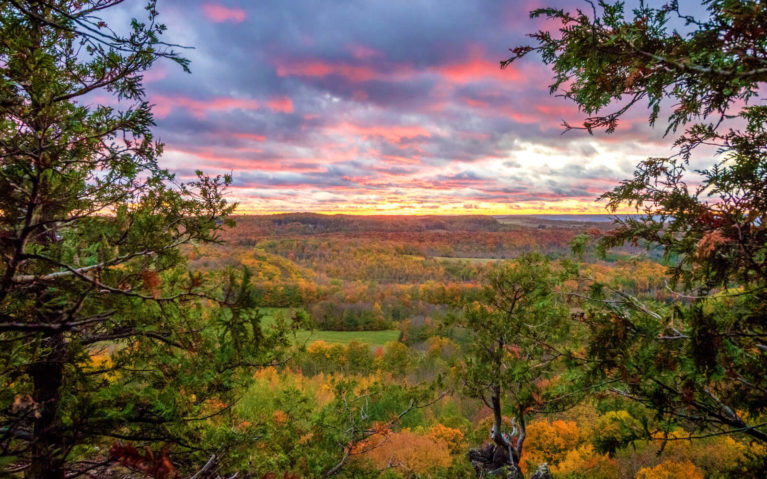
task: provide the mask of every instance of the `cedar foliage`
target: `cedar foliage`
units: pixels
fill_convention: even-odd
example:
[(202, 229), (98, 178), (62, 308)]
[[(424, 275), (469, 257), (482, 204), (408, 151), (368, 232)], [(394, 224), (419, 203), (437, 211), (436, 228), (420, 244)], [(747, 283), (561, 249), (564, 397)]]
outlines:
[[(456, 317), (456, 324), (466, 329), (470, 336), (466, 352), (465, 368), (462, 372), (464, 392), (470, 397), (479, 399), (492, 410), (493, 420), (491, 435), (493, 445), (481, 451), (472, 451), (469, 456), (478, 473), (489, 472), (506, 466), (519, 472), (527, 433), (526, 419), (533, 411), (544, 409), (544, 398), (562, 357), (559, 351), (549, 346), (565, 337), (567, 312), (556, 289), (558, 279), (547, 260), (538, 254), (528, 254), (508, 263), (502, 263), (491, 268), (486, 276), (483, 300), (467, 306), (463, 315)], [(508, 430), (503, 419), (504, 410), (512, 417), (512, 429)]]
[[(628, 12), (623, 2), (588, 2), (592, 8), (571, 12), (547, 7), (530, 13), (562, 26), (530, 35), (534, 44), (515, 48), (504, 67), (535, 51), (555, 71), (551, 89), (576, 102), (589, 117), (579, 126), (565, 124), (566, 128), (614, 131), (623, 115), (645, 100), (650, 107), (650, 125), (660, 120), (666, 101), (674, 105), (668, 117), (666, 133), (675, 135), (676, 155), (664, 158), (650, 158), (637, 166), (634, 176), (603, 196), (610, 211), (633, 207), (640, 216), (618, 221), (614, 230), (600, 239), (602, 249), (630, 243), (662, 248), (669, 267), (669, 288), (676, 288), (676, 299), (671, 306), (652, 304), (594, 282), (584, 321), (590, 329), (588, 384), (640, 403), (652, 411), (666, 433), (677, 427), (685, 427), (689, 435), (736, 434), (764, 444), (767, 439), (767, 380), (764, 374), (767, 364), (767, 107), (757, 104), (767, 77), (767, 6), (761, 1), (705, 0), (705, 11), (694, 16), (683, 13), (677, 0), (656, 9), (645, 3)], [(712, 149), (717, 153), (707, 169), (696, 171), (690, 167), (692, 158), (706, 157)]]
[[(221, 445), (206, 443), (205, 432), (196, 426), (202, 418), (226, 412), (242, 379), (239, 369), (271, 361), (271, 352), (284, 343), (281, 332), (262, 334), (247, 273), (229, 273), (218, 279), (213, 289), (202, 276), (187, 273), (180, 245), (218, 242), (219, 222), (234, 210), (222, 196), (230, 177), (210, 178), (198, 172), (196, 181), (181, 183), (157, 164), (163, 147), (152, 136), (153, 117), (142, 86), (142, 75), (159, 59), (171, 60), (186, 70), (188, 62), (160, 38), (166, 27), (159, 23), (155, 0), (146, 1), (145, 18), (111, 28), (101, 16), (121, 0), (64, 1), (22, 1), (0, 1), (0, 270), (0, 468), (12, 464), (31, 478), (62, 478), (69, 473), (104, 470), (119, 461), (127, 461), (133, 447), (161, 450), (165, 472), (202, 463)], [(98, 91), (117, 99), (115, 106), (92, 105), (84, 98)], [(133, 454), (132, 465), (151, 464), (154, 460)], [(108, 456), (95, 450), (108, 451), (114, 441), (127, 441)]]

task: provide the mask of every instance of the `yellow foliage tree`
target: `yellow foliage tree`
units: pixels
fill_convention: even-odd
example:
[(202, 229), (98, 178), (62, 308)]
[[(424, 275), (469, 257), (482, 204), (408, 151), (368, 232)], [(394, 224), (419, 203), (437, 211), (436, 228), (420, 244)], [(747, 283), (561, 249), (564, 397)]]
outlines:
[(619, 479), (619, 471), (618, 466), (615, 460), (607, 456), (596, 452), (591, 444), (586, 444), (575, 449), (568, 451), (559, 463), (551, 467), (551, 470), (558, 479)]
[(449, 427), (439, 423), (437, 423), (429, 429), (428, 434), (436, 440), (444, 441), (448, 446), (451, 453), (455, 454), (460, 452), (465, 448), (464, 433), (459, 429)]
[(679, 478), (690, 479), (704, 479), (703, 473), (690, 461), (682, 462), (663, 462), (652, 468), (644, 468), (638, 471), (635, 479), (675, 479)]
[(556, 420), (552, 422), (544, 419), (532, 421), (527, 427), (527, 433), (525, 461), (525, 466), (534, 468), (540, 463), (556, 464), (564, 458), (568, 451), (575, 449), (580, 441), (580, 432), (577, 424), (572, 421)]
[[(688, 439), (689, 433), (682, 431), (673, 431), (668, 436), (668, 441), (663, 450), (663, 458), (666, 463), (677, 463), (692, 462), (707, 477), (722, 477), (718, 474), (722, 471), (736, 469), (748, 450), (754, 451), (754, 447), (728, 436), (722, 436), (703, 439)], [(650, 469), (653, 465), (657, 465), (657, 452), (659, 445), (659, 441), (663, 440), (663, 436), (659, 434), (655, 441), (636, 443), (636, 457), (643, 457), (645, 469)]]
[(387, 434), (379, 443), (370, 445), (366, 451), (362, 453), (361, 457), (372, 461), (378, 469), (394, 468), (407, 477), (427, 474), (450, 466), (452, 462), (448, 442), (431, 434), (420, 434), (406, 429), (399, 432)]
[(641, 434), (641, 423), (635, 419), (625, 410), (606, 412), (594, 425), (591, 436), (591, 441), (599, 451), (611, 455), (615, 455), (616, 451), (624, 447)]

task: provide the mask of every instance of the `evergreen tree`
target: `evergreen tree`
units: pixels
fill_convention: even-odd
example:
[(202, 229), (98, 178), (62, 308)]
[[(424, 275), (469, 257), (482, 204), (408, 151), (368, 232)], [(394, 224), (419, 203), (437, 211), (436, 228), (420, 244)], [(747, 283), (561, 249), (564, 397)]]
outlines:
[[(169, 59), (187, 70), (187, 61), (160, 39), (165, 27), (159, 23), (154, 0), (147, 1), (144, 19), (111, 28), (102, 15), (122, 0), (13, 0), (0, 2), (0, 357), (0, 470), (11, 467), (31, 478), (64, 478), (65, 474), (108, 467), (116, 461), (136, 465), (134, 443), (162, 450), (142, 464), (167, 470), (198, 463), (222, 445), (207, 443), (202, 418), (227, 411), (242, 367), (270, 362), (272, 348), (285, 343), (281, 334), (262, 334), (247, 274), (227, 274), (212, 291), (202, 276), (186, 272), (182, 246), (216, 241), (221, 222), (234, 208), (221, 195), (230, 178), (210, 178), (199, 173), (196, 182), (180, 183), (157, 163), (163, 147), (152, 138), (153, 117), (142, 86), (142, 76), (158, 59)], [(115, 97), (114, 106), (90, 104), (96, 91)]]
[[(503, 67), (532, 52), (539, 53), (546, 64), (553, 66), (555, 77), (551, 89), (576, 102), (590, 116), (578, 128), (616, 130), (622, 115), (642, 101), (649, 102), (651, 125), (660, 118), (664, 104), (674, 104), (668, 120), (667, 135), (683, 130), (675, 140), (677, 154), (666, 158), (651, 158), (638, 165), (633, 177), (603, 196), (612, 212), (631, 206), (640, 214), (617, 222), (616, 229), (600, 240), (603, 249), (630, 242), (661, 248), (669, 265), (670, 288), (675, 288), (677, 300), (671, 307), (648, 304), (622, 292), (611, 292), (595, 283), (593, 303), (584, 319), (591, 329), (589, 356), (593, 381), (616, 394), (645, 404), (668, 429), (685, 426), (691, 435), (740, 434), (759, 442), (767, 442), (767, 354), (767, 107), (756, 104), (767, 80), (767, 7), (762, 1), (706, 0), (700, 16), (684, 15), (677, 0), (657, 9), (644, 4), (629, 12), (622, 2), (601, 1), (586, 11), (540, 9), (531, 13), (562, 24), (557, 32), (543, 30), (532, 35), (535, 45), (516, 47)], [(690, 158), (707, 156), (716, 151), (708, 169), (690, 172)], [(622, 100), (621, 106), (605, 114), (614, 100)]]
[[(512, 471), (511, 477), (521, 477), (520, 467), (526, 433), (526, 416), (543, 407), (547, 384), (557, 370), (556, 366), (564, 356), (553, 345), (566, 335), (568, 314), (556, 291), (557, 278), (547, 260), (538, 254), (529, 253), (509, 263), (503, 263), (491, 269), (486, 278), (482, 301), (468, 305), (464, 313), (456, 318), (456, 325), (466, 328), (470, 335), (463, 375), (465, 392), (471, 397), (480, 399), (493, 412), (493, 424), (490, 438), (494, 444), (481, 451), (472, 451), (470, 458), (480, 473), (507, 467)], [(511, 416), (512, 430), (508, 431), (504, 416)]]

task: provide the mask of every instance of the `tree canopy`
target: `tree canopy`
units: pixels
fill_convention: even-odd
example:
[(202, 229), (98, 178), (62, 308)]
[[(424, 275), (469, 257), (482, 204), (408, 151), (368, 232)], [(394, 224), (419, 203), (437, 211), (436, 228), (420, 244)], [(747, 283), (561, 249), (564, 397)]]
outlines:
[[(545, 257), (531, 253), (505, 264), (492, 268), (486, 277), (483, 301), (468, 305), (464, 314), (458, 318), (458, 324), (470, 331), (471, 337), (467, 352), (464, 387), (468, 396), (480, 399), (493, 411), (493, 423), (491, 436), (496, 448), (470, 456), (478, 469), (492, 471), (505, 466), (518, 471), (526, 436), (526, 415), (543, 408), (545, 392), (562, 356), (551, 345), (566, 335), (567, 311), (556, 289), (557, 279)], [(504, 414), (511, 416), (512, 430), (508, 432)]]
[[(560, 23), (559, 29), (531, 34), (534, 44), (515, 48), (503, 67), (535, 52), (555, 71), (551, 89), (576, 102), (589, 116), (579, 127), (591, 133), (600, 128), (615, 131), (623, 114), (647, 100), (651, 125), (661, 120), (665, 107), (671, 104), (665, 133), (676, 135), (674, 156), (648, 159), (637, 166), (634, 176), (603, 196), (610, 211), (633, 207), (639, 215), (618, 220), (614, 230), (599, 240), (603, 249), (629, 242), (663, 250), (670, 278), (668, 286), (677, 298), (671, 305), (651, 304), (595, 283), (584, 320), (590, 329), (591, 380), (614, 393), (644, 403), (669, 428), (684, 425), (692, 436), (710, 434), (744, 434), (760, 443), (766, 440), (767, 385), (763, 372), (767, 366), (767, 283), (764, 272), (767, 265), (767, 132), (765, 128), (767, 108), (755, 103), (767, 77), (767, 8), (762, 2), (727, 0), (704, 1), (705, 13), (695, 16), (685, 15), (676, 0), (656, 9), (644, 3), (628, 12), (623, 2), (588, 2), (592, 8), (570, 12), (554, 9), (538, 9), (531, 14)], [(689, 169), (691, 158), (703, 158), (711, 166), (699, 171)]]
[[(138, 441), (157, 450), (155, 467), (174, 467), (162, 462), (169, 452), (185, 452), (188, 464), (203, 463), (221, 444), (212, 445), (196, 425), (201, 418), (228, 410), (241, 367), (268, 364), (284, 341), (282, 333), (262, 331), (247, 273), (230, 272), (213, 283), (201, 275), (187, 273), (182, 246), (216, 242), (221, 222), (234, 208), (222, 196), (230, 177), (210, 178), (199, 172), (195, 181), (181, 182), (157, 164), (163, 147), (152, 136), (153, 117), (142, 86), (143, 74), (159, 59), (170, 59), (186, 69), (188, 62), (160, 38), (164, 31), (153, 0), (146, 2), (145, 18), (112, 27), (103, 20), (105, 12), (122, 1), (0, 1), (0, 205), (0, 465), (14, 464), (30, 478), (62, 478), (130, 459), (131, 448), (116, 441)], [(93, 104), (96, 91), (111, 96), (110, 104)], [(89, 462), (78, 461), (90, 453)]]

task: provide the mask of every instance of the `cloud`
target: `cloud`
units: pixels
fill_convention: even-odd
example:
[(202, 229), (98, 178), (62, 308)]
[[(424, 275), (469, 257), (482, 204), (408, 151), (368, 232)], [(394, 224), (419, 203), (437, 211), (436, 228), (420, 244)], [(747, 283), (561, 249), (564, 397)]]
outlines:
[[(594, 198), (630, 175), (634, 165), (647, 156), (668, 154), (670, 142), (646, 126), (645, 112), (632, 113), (613, 136), (572, 131), (562, 136), (562, 121), (576, 123), (584, 117), (573, 102), (548, 94), (553, 73), (533, 56), (503, 71), (498, 67), (510, 47), (530, 42), (524, 35), (542, 26), (538, 20), (530, 20), (527, 12), (540, 2), (477, 2), (473, 0), (372, 0), (364, 2), (325, 2), (319, 10), (311, 0), (275, 0), (211, 2), (200, 0), (166, 0), (160, 9), (168, 29), (167, 41), (195, 47), (185, 52), (191, 60), (192, 75), (186, 75), (170, 63), (161, 63), (146, 76), (145, 83), (157, 120), (156, 136), (166, 144), (162, 164), (185, 178), (199, 167), (212, 174), (233, 172), (235, 183), (230, 195), (246, 211), (468, 212), (581, 211), (595, 210)], [(571, 9), (572, 0), (551, 0), (547, 5)]]
[(292, 100), (288, 97), (274, 97), (267, 101), (267, 105), (272, 111), (286, 113), (293, 113), (294, 109)]
[(343, 123), (330, 126), (325, 130), (332, 135), (339, 135), (347, 137), (358, 137), (368, 139), (382, 139), (388, 142), (403, 145), (405, 141), (421, 138), (427, 138), (432, 136), (432, 133), (424, 127), (416, 125), (364, 125), (349, 123)]
[(245, 10), (238, 8), (228, 8), (220, 4), (214, 3), (204, 3), (202, 7), (203, 12), (206, 17), (214, 22), (219, 23), (227, 22), (240, 23), (246, 19), (247, 15)]
[(516, 65), (511, 66), (504, 70), (500, 69), (500, 61), (487, 58), (484, 46), (474, 44), (468, 47), (468, 55), (464, 58), (457, 61), (436, 66), (434, 70), (443, 76), (448, 80), (455, 83), (465, 84), (471, 82), (486, 82), (492, 80), (504, 82), (512, 82), (521, 80), (522, 76)]
[(163, 118), (171, 114), (174, 110), (183, 109), (188, 111), (197, 118), (201, 118), (210, 112), (217, 111), (228, 111), (238, 109), (243, 109), (247, 110), (259, 108), (259, 104), (256, 100), (228, 97), (220, 97), (203, 100), (182, 96), (166, 96), (158, 95), (150, 98), (150, 102), (154, 105), (153, 110), (156, 117)]

